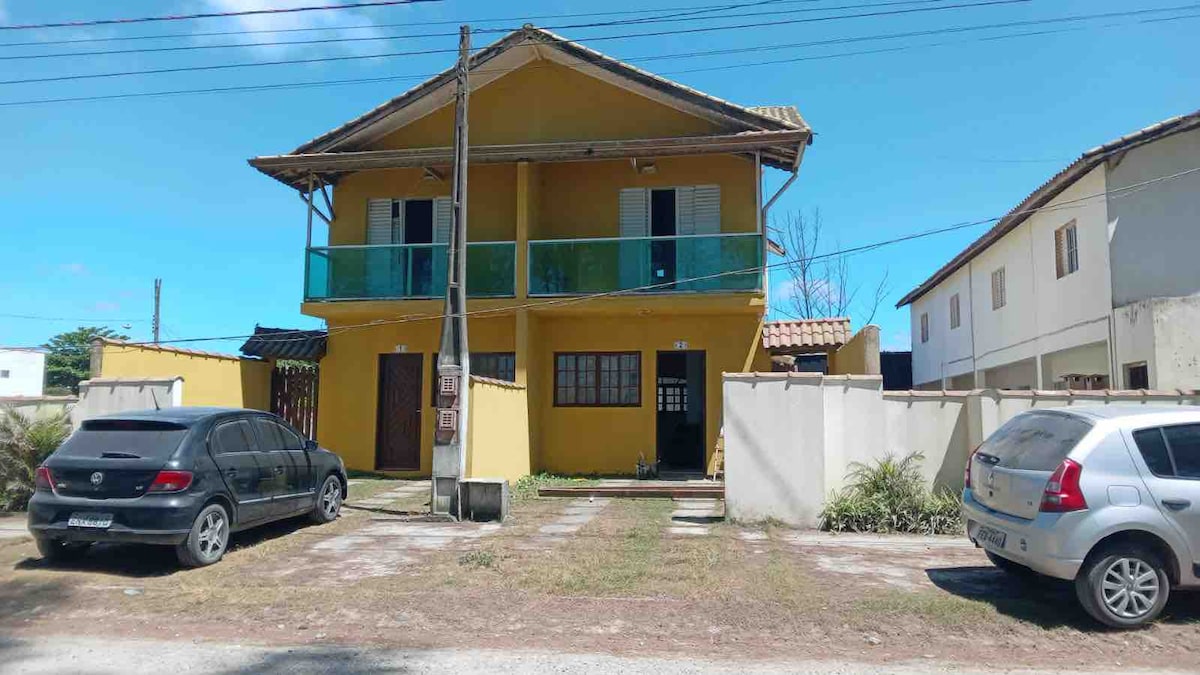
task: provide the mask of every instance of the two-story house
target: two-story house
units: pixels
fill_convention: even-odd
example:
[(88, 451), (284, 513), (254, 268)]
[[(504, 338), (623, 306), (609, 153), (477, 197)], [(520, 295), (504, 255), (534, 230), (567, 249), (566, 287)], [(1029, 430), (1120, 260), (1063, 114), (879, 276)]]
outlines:
[[(527, 394), (530, 471), (632, 474), (640, 456), (679, 470), (702, 470), (721, 429), (721, 373), (771, 369), (761, 336), (766, 297), (763, 170), (769, 167), (795, 175), (812, 132), (793, 106), (741, 107), (646, 72), (543, 30), (525, 27), (476, 52), (470, 59), (467, 283), (471, 374), (518, 383)], [(450, 213), (454, 72), (449, 70), (285, 155), (253, 158), (250, 164), (317, 203), (310, 215), (302, 312), (328, 322), (327, 352), (320, 365), (319, 441), (341, 453), (350, 467), (428, 476), (431, 468), (434, 416), (432, 383), (439, 341)], [(312, 242), (312, 212), (316, 211), (318, 237), (328, 217), (328, 244)]]
[(1024, 389), (1191, 389), (1200, 386), (1200, 269), (1195, 260), (1200, 247), (1200, 111), (1163, 121), (1088, 151), (1027, 197), (992, 228), (903, 298), (897, 306), (910, 306), (914, 383), (921, 388), (969, 389), (976, 387)]

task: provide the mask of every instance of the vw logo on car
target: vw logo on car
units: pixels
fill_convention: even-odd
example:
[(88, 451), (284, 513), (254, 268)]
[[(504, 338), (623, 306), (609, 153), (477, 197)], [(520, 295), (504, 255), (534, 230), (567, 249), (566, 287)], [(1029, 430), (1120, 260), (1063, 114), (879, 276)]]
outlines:
[(90, 477), (90, 481), (93, 486), (100, 486), (104, 479), (104, 474), (98, 471), (92, 473)]

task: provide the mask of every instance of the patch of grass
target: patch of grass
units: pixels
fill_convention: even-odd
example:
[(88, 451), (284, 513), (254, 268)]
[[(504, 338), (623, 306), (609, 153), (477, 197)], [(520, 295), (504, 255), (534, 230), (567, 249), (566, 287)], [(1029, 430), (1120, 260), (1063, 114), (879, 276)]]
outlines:
[(523, 476), (513, 485), (511, 495), (514, 501), (526, 501), (537, 498), (539, 487), (575, 486), (583, 487), (592, 485), (596, 482), (592, 479), (562, 476), (546, 473)]
[(874, 593), (849, 603), (844, 609), (849, 613), (848, 620), (860, 622), (865, 629), (891, 620), (911, 622), (917, 620), (949, 628), (958, 628), (976, 626), (997, 620), (997, 612), (989, 604), (941, 593), (896, 590)]
[(483, 568), (492, 568), (496, 566), (497, 562), (497, 557), (493, 552), (485, 550), (471, 551), (459, 556), (458, 561), (459, 565), (466, 567)]
[(348, 479), (370, 479), (394, 481), (403, 480), (408, 480), (400, 478), (384, 473), (373, 471), (350, 469), (346, 470)]

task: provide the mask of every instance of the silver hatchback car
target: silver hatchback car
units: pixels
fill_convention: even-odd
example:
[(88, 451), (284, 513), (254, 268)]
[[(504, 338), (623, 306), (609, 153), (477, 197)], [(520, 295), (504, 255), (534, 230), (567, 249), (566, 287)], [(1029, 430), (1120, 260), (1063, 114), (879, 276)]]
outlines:
[(962, 502), (969, 537), (1000, 568), (1017, 573), (1029, 569), (1048, 576), (1074, 581), (1078, 599), (1088, 613), (1102, 623), (1119, 628), (1136, 627), (1153, 620), (1162, 612), (1172, 588), (1200, 587), (1200, 407), (1181, 406), (1161, 407), (1115, 405), (1032, 410), (1016, 416), (994, 433), (968, 458)]

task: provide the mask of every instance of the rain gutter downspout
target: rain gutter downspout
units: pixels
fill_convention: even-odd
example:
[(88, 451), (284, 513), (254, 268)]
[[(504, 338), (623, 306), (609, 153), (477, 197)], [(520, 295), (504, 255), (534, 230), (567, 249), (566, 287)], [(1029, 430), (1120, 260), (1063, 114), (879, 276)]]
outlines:
[(812, 143), (812, 137), (811, 134), (804, 143), (799, 144), (796, 159), (791, 170), (791, 174), (782, 186), (774, 193), (763, 207), (761, 217), (765, 228), (769, 211), (772, 206), (795, 181), (798, 177), (798, 172), (806, 147)]

